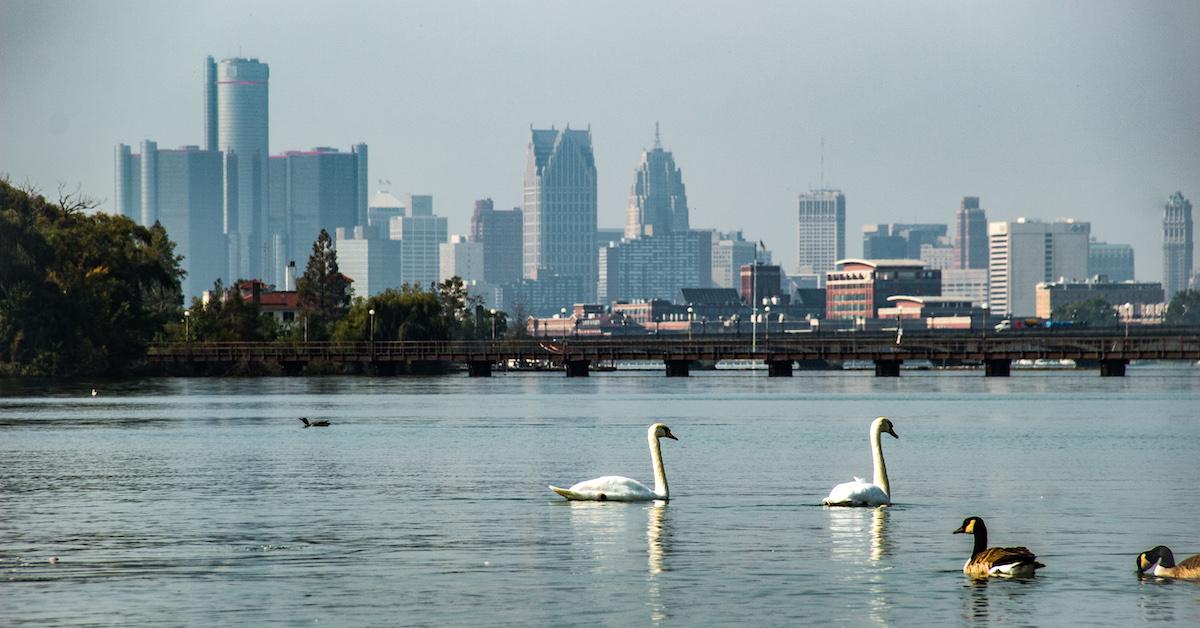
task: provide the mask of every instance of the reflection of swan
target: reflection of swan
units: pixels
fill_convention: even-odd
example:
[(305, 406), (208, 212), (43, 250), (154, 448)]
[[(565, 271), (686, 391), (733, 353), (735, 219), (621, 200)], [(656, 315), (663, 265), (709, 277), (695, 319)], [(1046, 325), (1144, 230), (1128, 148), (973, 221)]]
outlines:
[(651, 611), (650, 618), (653, 624), (659, 624), (668, 618), (662, 597), (661, 586), (657, 576), (664, 570), (663, 564), (665, 555), (665, 551), (662, 539), (664, 532), (664, 518), (667, 508), (666, 501), (656, 501), (648, 508), (647, 537), (647, 549), (649, 580), (647, 592)]
[(1170, 549), (1161, 545), (1141, 553), (1137, 558), (1137, 567), (1139, 574), (1144, 574), (1149, 570), (1152, 575), (1167, 578), (1200, 579), (1200, 555), (1195, 555), (1188, 558), (1176, 565), (1173, 554)]
[(889, 514), (889, 509), (885, 508), (877, 508), (872, 511), (871, 542), (871, 560), (878, 561), (890, 552), (890, 546), (886, 538), (886, 531), (887, 521)]
[(648, 510), (647, 538), (648, 550), (648, 566), (651, 576), (661, 573), (663, 569), (664, 548), (662, 543), (663, 527), (663, 519), (666, 509), (666, 501), (656, 501)]
[(854, 481), (837, 485), (823, 501), (823, 504), (833, 506), (877, 506), (890, 504), (890, 488), (881, 446), (881, 434), (885, 432), (899, 439), (890, 420), (884, 417), (879, 417), (872, 422), (869, 432), (869, 440), (872, 448), (874, 469), (874, 482), (869, 484), (856, 476)]
[(678, 440), (665, 424), (657, 423), (650, 426), (647, 433), (655, 479), (655, 486), (652, 490), (636, 480), (620, 476), (606, 476), (578, 483), (568, 489), (552, 486), (548, 488), (569, 500), (616, 501), (640, 501), (669, 500), (669, 491), (662, 459), (659, 439), (663, 437)]
[(836, 508), (828, 510), (833, 555), (840, 561), (850, 561), (862, 565), (868, 561), (877, 562), (890, 553), (891, 547), (886, 535), (889, 512), (889, 508), (877, 508), (869, 510)]
[(1006, 576), (1028, 577), (1035, 574), (1036, 569), (1046, 566), (1035, 560), (1037, 556), (1025, 547), (987, 548), (987, 529), (982, 519), (976, 516), (965, 518), (961, 527), (953, 532), (974, 535), (974, 546), (970, 557), (963, 567), (963, 572), (973, 577)]

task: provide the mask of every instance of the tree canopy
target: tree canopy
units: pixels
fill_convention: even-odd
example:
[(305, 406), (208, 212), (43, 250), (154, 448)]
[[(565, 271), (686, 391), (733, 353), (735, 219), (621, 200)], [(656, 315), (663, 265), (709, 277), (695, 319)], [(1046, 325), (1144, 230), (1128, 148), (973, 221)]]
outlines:
[(1054, 309), (1052, 313), (1052, 319), (1070, 321), (1082, 326), (1094, 327), (1115, 326), (1119, 321), (1115, 310), (1112, 305), (1103, 299), (1097, 298), (1084, 301), (1066, 304)]
[(0, 267), (0, 372), (22, 375), (67, 376), (122, 373), (143, 356), (148, 345), (179, 314), (182, 298), (179, 285), (184, 274), (173, 244), (160, 224), (145, 228), (122, 216), (85, 212), (95, 204), (77, 194), (61, 194), (57, 205), (30, 190), (20, 190), (0, 180)]
[(1200, 290), (1185, 290), (1176, 293), (1169, 303), (1165, 315), (1165, 323), (1173, 325), (1200, 325)]

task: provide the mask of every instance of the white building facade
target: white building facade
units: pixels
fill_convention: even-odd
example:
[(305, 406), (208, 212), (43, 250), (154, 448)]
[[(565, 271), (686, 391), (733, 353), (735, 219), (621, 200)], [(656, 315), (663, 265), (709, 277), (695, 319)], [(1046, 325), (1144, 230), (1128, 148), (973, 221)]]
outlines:
[(1071, 220), (1048, 222), (1020, 218), (1016, 221), (989, 223), (989, 279), (988, 300), (991, 312), (996, 315), (1036, 316), (1036, 287), (1040, 283), (1058, 280), (1083, 281), (1088, 275), (1090, 223)]

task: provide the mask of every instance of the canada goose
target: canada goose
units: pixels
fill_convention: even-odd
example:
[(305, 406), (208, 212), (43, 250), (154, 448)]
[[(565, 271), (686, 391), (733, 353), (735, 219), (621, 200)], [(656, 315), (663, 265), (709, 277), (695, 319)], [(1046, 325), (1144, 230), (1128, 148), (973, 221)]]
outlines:
[(1194, 555), (1184, 560), (1177, 565), (1171, 550), (1165, 546), (1159, 545), (1138, 555), (1137, 560), (1137, 567), (1139, 574), (1146, 574), (1148, 570), (1152, 575), (1165, 578), (1200, 579), (1200, 555)]
[(890, 420), (884, 417), (877, 417), (871, 424), (869, 431), (869, 441), (873, 456), (873, 484), (855, 476), (854, 481), (836, 485), (822, 503), (829, 506), (877, 506), (890, 504), (890, 487), (881, 447), (881, 434), (886, 432), (895, 438), (899, 439)]
[(551, 490), (569, 500), (614, 501), (640, 501), (669, 500), (669, 490), (662, 460), (659, 438), (677, 439), (665, 424), (657, 423), (649, 427), (647, 434), (656, 486), (652, 489), (637, 481), (623, 476), (605, 476), (577, 483), (569, 489), (550, 486)]
[(319, 420), (310, 422), (306, 417), (300, 417), (299, 419), (303, 424), (302, 428), (315, 427), (323, 427), (331, 425), (330, 421), (326, 420)]
[(963, 568), (965, 574), (978, 578), (992, 576), (1014, 576), (1021, 577), (1034, 576), (1036, 569), (1046, 566), (1035, 560), (1036, 556), (1027, 547), (987, 548), (987, 529), (982, 518), (975, 516), (965, 518), (961, 527), (953, 532), (974, 535), (974, 546), (970, 557)]

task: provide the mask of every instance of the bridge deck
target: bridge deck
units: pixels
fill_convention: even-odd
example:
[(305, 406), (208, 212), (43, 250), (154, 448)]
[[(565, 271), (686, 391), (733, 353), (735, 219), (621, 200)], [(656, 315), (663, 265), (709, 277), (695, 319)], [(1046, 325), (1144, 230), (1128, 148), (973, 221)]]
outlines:
[(954, 360), (979, 362), (1034, 359), (1061, 359), (1111, 361), (1150, 360), (1200, 360), (1200, 329), (1151, 331), (1137, 330), (1133, 333), (1064, 331), (991, 333), (969, 332), (907, 333), (899, 337), (892, 333), (791, 334), (758, 339), (754, 344), (748, 336), (696, 336), (692, 338), (667, 336), (582, 337), (463, 341), (413, 341), (274, 343), (173, 343), (152, 346), (147, 357), (152, 364), (265, 362), (303, 364), (318, 360), (333, 363), (404, 363), (425, 362), (496, 363), (512, 360), (545, 361), (560, 363), (579, 361), (633, 361), (748, 360), (768, 362), (821, 360), (834, 361), (859, 361)]

